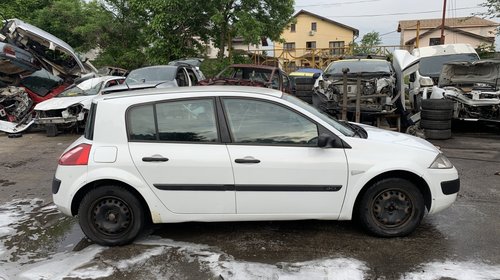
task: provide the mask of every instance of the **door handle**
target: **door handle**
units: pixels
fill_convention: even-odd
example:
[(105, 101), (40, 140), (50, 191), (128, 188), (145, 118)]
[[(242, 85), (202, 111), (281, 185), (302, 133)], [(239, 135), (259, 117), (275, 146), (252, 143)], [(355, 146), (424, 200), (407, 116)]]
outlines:
[(160, 156), (154, 156), (150, 157), (143, 157), (142, 160), (144, 162), (165, 162), (169, 160), (170, 159)]
[(254, 164), (256, 163), (260, 163), (260, 160), (252, 158), (253, 157), (247, 157), (243, 158), (235, 159), (235, 163), (241, 163), (245, 164), (246, 163), (250, 163)]

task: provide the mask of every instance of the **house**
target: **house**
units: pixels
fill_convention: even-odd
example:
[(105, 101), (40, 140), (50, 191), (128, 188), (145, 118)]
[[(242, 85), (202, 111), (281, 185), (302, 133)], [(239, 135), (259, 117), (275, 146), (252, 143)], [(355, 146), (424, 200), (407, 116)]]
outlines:
[[(228, 49), (230, 47), (234, 53), (234, 51), (241, 53), (248, 53), (250, 54), (255, 53), (259, 53), (266, 50), (268, 45), (267, 41), (264, 37), (259, 44), (249, 44), (245, 43), (243, 38), (239, 37), (234, 37), (236, 38), (232, 38), (230, 46), (226, 46), (224, 54), (226, 56), (230, 55)], [(205, 54), (206, 58), (216, 58), (218, 53), (219, 49), (215, 47), (213, 42), (209, 41), (205, 46), (206, 47)]]
[[(471, 45), (476, 48), (481, 45), (493, 45), (495, 41), (496, 31), (499, 24), (493, 21), (474, 16), (467, 17), (449, 18), (445, 19), (444, 28), (445, 44), (460, 43), (466, 43)], [(397, 31), (401, 33), (400, 45), (411, 46), (416, 46), (417, 36), (417, 26), (419, 26), (418, 47), (422, 47), (441, 44), (440, 43), (442, 18), (436, 19), (408, 20), (399, 21), (398, 27)]]
[(274, 55), (280, 59), (287, 68), (302, 67), (308, 67), (323, 68), (332, 60), (336, 57), (344, 55), (348, 50), (350, 45), (359, 34), (359, 30), (354, 28), (319, 15), (303, 10), (299, 10), (293, 17), (295, 21), (283, 31), (281, 37), (284, 39), (285, 43), (277, 42), (274, 43), (275, 48)]

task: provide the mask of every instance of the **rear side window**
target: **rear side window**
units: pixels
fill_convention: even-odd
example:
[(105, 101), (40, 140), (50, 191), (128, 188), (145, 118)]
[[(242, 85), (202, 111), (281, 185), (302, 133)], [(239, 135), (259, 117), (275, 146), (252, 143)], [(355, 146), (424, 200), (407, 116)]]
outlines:
[(149, 104), (131, 108), (128, 113), (129, 121), (129, 140), (157, 140), (157, 133), (155, 125), (154, 110), (154, 104)]
[(128, 126), (129, 140), (134, 141), (149, 141), (154, 140), (172, 142), (197, 142), (212, 143), (218, 141), (218, 136), (215, 113), (215, 108), (213, 99), (195, 99), (191, 100), (184, 100), (143, 105), (134, 107), (128, 110)]
[(96, 103), (92, 103), (91, 106), (88, 116), (85, 128), (84, 137), (89, 140), (93, 140), (94, 129), (95, 121), (95, 117), (97, 106), (97, 104)]

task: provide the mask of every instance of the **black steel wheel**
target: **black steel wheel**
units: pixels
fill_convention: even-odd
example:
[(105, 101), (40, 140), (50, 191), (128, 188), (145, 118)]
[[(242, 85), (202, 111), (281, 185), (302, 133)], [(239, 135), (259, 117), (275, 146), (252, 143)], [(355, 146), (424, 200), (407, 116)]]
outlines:
[(144, 212), (138, 199), (131, 193), (122, 187), (118, 186), (102, 186), (87, 193), (80, 204), (78, 215), (81, 228), (87, 237), (96, 243), (107, 246), (112, 246), (128, 244), (134, 240), (141, 231), (144, 225)]
[(420, 223), (423, 217), (425, 211), (425, 207), (423, 197), (421, 193), (414, 184), (404, 179), (398, 178), (388, 178), (380, 181), (372, 185), (364, 194), (360, 201), (358, 213), (359, 219), (366, 230), (377, 236), (384, 237), (392, 237), (405, 236), (413, 232)]

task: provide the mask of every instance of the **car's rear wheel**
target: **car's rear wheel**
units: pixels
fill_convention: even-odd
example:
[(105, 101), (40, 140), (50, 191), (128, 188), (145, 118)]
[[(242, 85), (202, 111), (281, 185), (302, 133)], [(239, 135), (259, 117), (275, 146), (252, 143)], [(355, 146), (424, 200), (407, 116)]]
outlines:
[(367, 189), (361, 198), (358, 211), (359, 219), (365, 229), (376, 236), (385, 237), (392, 237), (405, 236), (413, 232), (420, 223), (423, 217), (425, 210), (424, 200), (422, 194), (414, 184), (404, 179), (398, 178), (389, 178), (377, 182)]
[(130, 192), (120, 186), (102, 186), (88, 192), (80, 203), (78, 215), (81, 228), (87, 237), (96, 243), (107, 246), (125, 245), (132, 242), (142, 230), (145, 221), (143, 209), (139, 200)]

